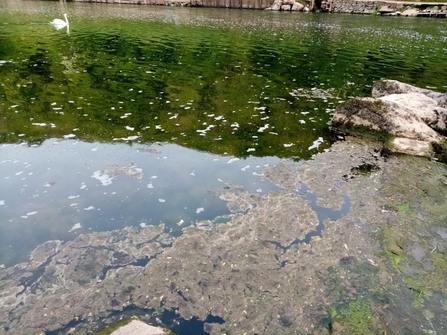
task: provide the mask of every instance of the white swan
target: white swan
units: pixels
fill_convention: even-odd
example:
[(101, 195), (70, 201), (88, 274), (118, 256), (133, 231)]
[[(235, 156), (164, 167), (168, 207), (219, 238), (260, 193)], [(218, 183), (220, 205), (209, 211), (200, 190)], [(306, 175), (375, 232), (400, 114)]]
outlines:
[(65, 20), (66, 21), (64, 21), (60, 19), (55, 19), (51, 22), (49, 23), (52, 25), (58, 30), (64, 27), (69, 25), (67, 14), (64, 14)]

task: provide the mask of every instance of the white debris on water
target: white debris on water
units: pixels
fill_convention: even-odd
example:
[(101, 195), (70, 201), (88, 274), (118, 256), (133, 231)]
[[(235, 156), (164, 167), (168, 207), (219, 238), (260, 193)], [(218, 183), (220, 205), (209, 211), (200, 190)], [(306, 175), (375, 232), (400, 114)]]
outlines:
[(112, 184), (112, 182), (113, 178), (106, 174), (101, 171), (95, 171), (92, 176), (94, 178), (98, 180), (102, 183), (103, 186), (106, 186)]
[(202, 207), (198, 208), (197, 207), (196, 213), (198, 214), (204, 211), (204, 208)]
[(227, 164), (231, 164), (232, 163), (241, 160), (238, 158), (232, 158), (228, 160), (227, 163)]
[(269, 128), (269, 124), (265, 124), (264, 126), (259, 128), (258, 131), (259, 132), (263, 132), (267, 129)]
[(5, 200), (0, 200), (0, 206), (6, 205), (5, 204)]
[(160, 203), (164, 203), (167, 201), (164, 199), (159, 198), (158, 200)]
[(82, 225), (80, 223), (76, 223), (68, 232), (71, 232), (78, 229), (82, 228)]
[(139, 138), (141, 136), (136, 135), (132, 135), (134, 136), (130, 136), (121, 138), (113, 138), (113, 141), (117, 141), (121, 140), (126, 141), (133, 141)]
[(90, 206), (83, 209), (87, 211), (93, 210), (96, 208), (94, 206)]
[(24, 219), (25, 219), (29, 217), (30, 216), (34, 215), (38, 213), (38, 211), (32, 211), (34, 212), (30, 212), (23, 216), (20, 217)]
[(308, 150), (310, 150), (318, 148), (320, 144), (324, 142), (323, 138), (322, 137), (318, 137), (318, 139), (314, 141), (312, 145), (310, 146), (309, 146)]

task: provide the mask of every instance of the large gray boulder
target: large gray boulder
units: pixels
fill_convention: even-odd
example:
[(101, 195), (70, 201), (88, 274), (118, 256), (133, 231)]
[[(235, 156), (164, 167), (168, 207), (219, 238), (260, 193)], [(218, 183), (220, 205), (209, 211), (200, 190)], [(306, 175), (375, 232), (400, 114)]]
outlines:
[(447, 108), (447, 93), (442, 93), (436, 92), (429, 89), (425, 89), (404, 83), (394, 80), (381, 80), (374, 83), (372, 90), (372, 97), (377, 98), (388, 95), (393, 94), (398, 94), (414, 92), (423, 94), (435, 100), (440, 107)]
[(373, 98), (358, 98), (352, 99), (338, 106), (332, 120), (332, 127), (346, 133), (358, 136), (372, 137), (383, 141), (388, 149), (394, 152), (431, 157), (435, 151), (443, 151), (447, 146), (447, 122), (446, 95), (395, 81), (380, 81), (373, 86)]
[(292, 6), (291, 10), (294, 11), (303, 11), (303, 10), (305, 6), (298, 2), (295, 2)]

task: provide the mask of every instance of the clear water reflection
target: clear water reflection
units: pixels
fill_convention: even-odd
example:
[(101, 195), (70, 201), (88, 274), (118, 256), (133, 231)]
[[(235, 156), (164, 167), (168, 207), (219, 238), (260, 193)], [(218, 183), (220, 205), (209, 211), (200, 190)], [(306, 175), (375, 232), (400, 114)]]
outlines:
[[(52, 238), (68, 239), (81, 232), (148, 223), (165, 222), (173, 231), (201, 219), (212, 219), (227, 212), (224, 204), (213, 194), (226, 184), (240, 184), (263, 193), (273, 186), (261, 181), (262, 167), (286, 159), (297, 162), (329, 147), (331, 142), (327, 124), (336, 105), (351, 96), (368, 95), (373, 81), (384, 77), (445, 91), (447, 86), (446, 22), (374, 17), (272, 13), (257, 11), (222, 10), (0, 0), (0, 125), (0, 181), (0, 263), (11, 264), (23, 260), (36, 245)], [(57, 31), (47, 23), (67, 12), (70, 22), (70, 35), (65, 28)]]

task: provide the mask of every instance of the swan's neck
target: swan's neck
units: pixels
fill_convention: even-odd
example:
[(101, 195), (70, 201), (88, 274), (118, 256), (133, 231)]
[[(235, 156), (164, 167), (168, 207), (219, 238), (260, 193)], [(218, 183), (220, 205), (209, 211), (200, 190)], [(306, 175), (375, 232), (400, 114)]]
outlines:
[(64, 14), (66, 24), (68, 25), (69, 24), (67, 14)]

